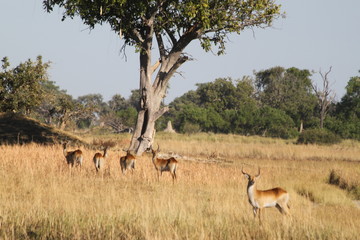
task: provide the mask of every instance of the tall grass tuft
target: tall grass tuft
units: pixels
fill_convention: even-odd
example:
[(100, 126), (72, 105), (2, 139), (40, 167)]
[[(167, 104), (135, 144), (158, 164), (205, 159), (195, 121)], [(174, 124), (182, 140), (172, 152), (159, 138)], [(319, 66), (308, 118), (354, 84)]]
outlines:
[(328, 183), (334, 185), (338, 186), (338, 187), (347, 191), (357, 200), (360, 200), (360, 175), (355, 173), (349, 174), (342, 173), (341, 171), (337, 171), (334, 169), (332, 169), (329, 174)]

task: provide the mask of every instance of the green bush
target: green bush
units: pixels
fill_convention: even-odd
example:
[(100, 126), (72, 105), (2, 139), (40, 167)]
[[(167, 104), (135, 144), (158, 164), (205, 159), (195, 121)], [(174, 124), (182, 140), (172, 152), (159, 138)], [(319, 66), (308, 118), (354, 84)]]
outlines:
[(327, 145), (336, 144), (340, 142), (341, 142), (341, 138), (337, 135), (325, 129), (310, 129), (302, 132), (299, 137), (297, 141), (297, 143), (302, 144), (323, 144)]
[(270, 137), (274, 137), (286, 139), (294, 138), (297, 136), (297, 132), (295, 128), (296, 127), (293, 120), (284, 111), (267, 106), (261, 108), (257, 117), (256, 126), (257, 130), (257, 134), (264, 136)]
[(188, 134), (192, 134), (197, 133), (201, 131), (200, 125), (198, 124), (191, 123), (189, 122), (185, 122), (184, 126), (183, 127), (183, 132)]

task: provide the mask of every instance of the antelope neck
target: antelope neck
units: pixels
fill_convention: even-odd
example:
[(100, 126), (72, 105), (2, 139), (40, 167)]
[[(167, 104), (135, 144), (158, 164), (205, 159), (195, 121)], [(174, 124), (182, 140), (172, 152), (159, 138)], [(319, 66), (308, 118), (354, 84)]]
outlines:
[(256, 184), (253, 182), (251, 183), (250, 181), (247, 188), (249, 200), (253, 206), (256, 206), (255, 199), (256, 188)]

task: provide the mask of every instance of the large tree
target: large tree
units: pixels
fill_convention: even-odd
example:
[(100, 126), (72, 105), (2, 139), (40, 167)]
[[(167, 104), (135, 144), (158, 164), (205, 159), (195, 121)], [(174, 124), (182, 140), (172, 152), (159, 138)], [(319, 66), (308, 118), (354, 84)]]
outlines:
[[(139, 155), (152, 144), (155, 127), (155, 121), (169, 109), (161, 104), (166, 92), (169, 80), (181, 65), (190, 59), (183, 51), (193, 40), (200, 40), (202, 49), (209, 51), (213, 45), (218, 45), (218, 54), (224, 53), (226, 40), (229, 33), (239, 33), (246, 28), (259, 27), (268, 27), (280, 14), (280, 5), (276, 4), (274, 0), (137, 0), (45, 0), (43, 2), (45, 8), (48, 12), (53, 11), (55, 6), (64, 7), (63, 18), (79, 16), (85, 24), (92, 29), (95, 25), (107, 23), (120, 37), (124, 39), (125, 45), (135, 46), (139, 54), (140, 66), (140, 101), (137, 122), (130, 146), (130, 150), (135, 150)], [(154, 61), (153, 53), (154, 47), (152, 41), (156, 39), (159, 58)]]
[(48, 79), (47, 69), (49, 68), (50, 62), (43, 63), (41, 56), (37, 56), (36, 61), (29, 59), (25, 62), (19, 64), (17, 67), (9, 69), (10, 65), (8, 58), (4, 57), (2, 60), (2, 71), (0, 71), (0, 111), (7, 112), (20, 112), (24, 114), (30, 114), (33, 109), (40, 105), (43, 98), (43, 93), (42, 84), (45, 84)]

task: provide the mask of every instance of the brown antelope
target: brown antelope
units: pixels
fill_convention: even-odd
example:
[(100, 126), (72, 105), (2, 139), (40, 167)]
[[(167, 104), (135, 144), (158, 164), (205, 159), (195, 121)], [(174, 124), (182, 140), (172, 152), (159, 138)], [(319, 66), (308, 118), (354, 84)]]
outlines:
[(107, 152), (108, 147), (105, 147), (104, 150), (103, 154), (99, 153), (100, 152), (96, 153), (95, 154), (93, 158), (93, 161), (95, 165), (96, 172), (98, 172), (102, 170), (103, 170), (105, 163), (105, 159), (107, 156), (108, 155)]
[(80, 166), (81, 169), (83, 159), (83, 155), (81, 150), (78, 149), (74, 151), (67, 151), (67, 142), (66, 142), (64, 143), (63, 144), (63, 153), (66, 159), (67, 163), (69, 167), (70, 168), (74, 167), (75, 164), (76, 168), (78, 166)]
[(127, 154), (124, 156), (120, 157), (120, 165), (122, 173), (125, 175), (126, 171), (129, 169), (131, 169), (133, 174), (133, 172), (135, 168), (135, 164), (136, 160), (135, 156), (130, 153), (130, 150), (126, 150)]
[(157, 150), (153, 150), (152, 145), (150, 148), (152, 152), (152, 161), (157, 172), (158, 180), (163, 171), (169, 171), (172, 177), (173, 181), (173, 183), (176, 179), (176, 171), (178, 163), (178, 161), (173, 157), (166, 159), (157, 158), (158, 153), (160, 152), (159, 148), (159, 144)]
[(260, 212), (263, 208), (276, 207), (282, 214), (289, 215), (289, 207), (288, 203), (289, 199), (289, 195), (284, 189), (280, 188), (276, 188), (265, 190), (257, 190), (256, 181), (260, 174), (260, 167), (258, 170), (258, 174), (254, 176), (247, 173), (241, 170), (243, 174), (248, 178), (247, 192), (249, 201), (253, 208), (254, 216), (255, 218), (258, 210), (259, 214), (259, 220), (261, 224)]

